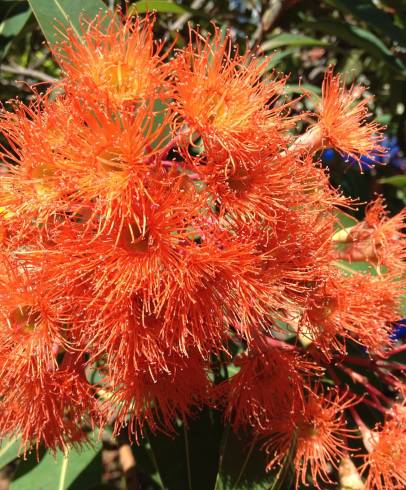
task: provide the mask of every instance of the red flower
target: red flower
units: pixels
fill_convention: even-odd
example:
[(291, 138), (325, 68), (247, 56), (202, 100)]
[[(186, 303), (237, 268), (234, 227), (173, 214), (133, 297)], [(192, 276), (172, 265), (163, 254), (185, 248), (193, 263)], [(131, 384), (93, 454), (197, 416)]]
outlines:
[(41, 378), (29, 373), (33, 366), (39, 362), (36, 358), (25, 358), (26, 368), (24, 375), (15, 384), (15, 378), (6, 377), (7, 381), (3, 378), (0, 384), (1, 402), (0, 433), (1, 437), (13, 437), (18, 433), (21, 437), (21, 448), (25, 454), (34, 445), (37, 451), (42, 444), (54, 451), (59, 448), (65, 451), (73, 445), (80, 445), (87, 438), (85, 430), (90, 428), (95, 423), (100, 423), (99, 417), (93, 390), (81, 371), (80, 363), (75, 363), (68, 354), (64, 354), (70, 358), (58, 369), (48, 368)]
[(341, 396), (334, 390), (320, 393), (320, 387), (315, 391), (308, 391), (304, 405), (295, 407), (295, 410), (285, 412), (284, 416), (274, 421), (261, 434), (269, 440), (263, 446), (271, 458), (266, 469), (272, 469), (275, 464), (282, 464), (291, 453), (296, 471), (296, 489), (300, 482), (306, 486), (306, 477), (309, 469), (313, 484), (318, 488), (322, 488), (318, 482), (332, 483), (330, 476), (330, 465), (337, 468), (339, 459), (344, 457), (348, 448), (346, 441), (354, 432), (347, 429), (343, 415), (343, 410), (353, 404), (353, 400), (347, 398), (347, 393)]
[[(110, 361), (105, 381), (107, 389), (103, 408), (107, 419), (114, 417), (114, 430), (117, 434), (123, 427), (127, 427), (129, 435), (137, 439), (143, 432), (145, 424), (152, 430), (175, 431), (175, 419), (181, 419), (184, 423), (197, 407), (208, 401), (210, 383), (206, 371), (205, 366), (200, 356), (197, 352), (190, 351), (187, 357), (179, 356), (166, 351), (165, 355), (168, 368), (159, 370), (154, 372), (148, 360), (139, 355), (139, 359), (144, 365), (136, 369), (128, 369), (128, 364), (132, 359), (118, 355)], [(127, 364), (127, 369), (123, 369)]]
[(399, 407), (399, 410), (395, 410), (392, 418), (387, 420), (379, 430), (375, 431), (370, 431), (366, 439), (369, 451), (369, 454), (364, 457), (365, 462), (361, 468), (362, 474), (367, 473), (367, 477), (365, 485), (367, 490), (399, 490), (405, 488), (406, 484), (406, 469), (404, 457), (406, 449), (406, 425), (405, 408)]
[(271, 338), (271, 345), (266, 345), (266, 352), (248, 354), (238, 358), (235, 363), (240, 368), (238, 372), (220, 387), (220, 397), (223, 398), (226, 406), (225, 413), (226, 418), (230, 420), (235, 429), (251, 426), (258, 430), (265, 430), (273, 420), (276, 424), (294, 409), (303, 405), (303, 388), (309, 380), (311, 375), (317, 374), (317, 366), (303, 359), (293, 350), (273, 346)]

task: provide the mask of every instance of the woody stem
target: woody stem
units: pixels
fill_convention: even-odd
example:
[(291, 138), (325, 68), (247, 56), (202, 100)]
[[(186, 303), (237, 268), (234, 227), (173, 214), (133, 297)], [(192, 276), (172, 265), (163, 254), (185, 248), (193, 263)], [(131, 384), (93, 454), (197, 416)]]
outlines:
[(293, 144), (289, 147), (288, 151), (289, 153), (298, 152), (314, 153), (322, 148), (322, 131), (320, 127), (316, 125), (307, 130), (307, 131), (295, 140)]
[(398, 354), (406, 350), (406, 344), (404, 344), (400, 346), (391, 350), (386, 353), (385, 357), (390, 357), (394, 355)]
[(391, 400), (384, 395), (379, 389), (372, 385), (366, 377), (353, 370), (352, 369), (342, 365), (343, 364), (338, 364), (338, 368), (344, 372), (355, 382), (363, 385), (370, 393), (376, 400), (379, 404), (379, 400), (378, 398), (382, 399), (385, 403), (390, 404)]

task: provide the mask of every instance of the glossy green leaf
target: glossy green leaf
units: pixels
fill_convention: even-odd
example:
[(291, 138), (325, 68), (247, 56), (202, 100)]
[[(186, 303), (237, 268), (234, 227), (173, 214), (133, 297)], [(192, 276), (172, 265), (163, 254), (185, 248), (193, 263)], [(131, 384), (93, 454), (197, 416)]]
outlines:
[(80, 24), (81, 17), (91, 19), (95, 17), (101, 10), (106, 11), (106, 5), (100, 0), (28, 0), (40, 26), (46, 38), (51, 45), (56, 43), (62, 39), (61, 34), (57, 31), (63, 27), (72, 27), (79, 37), (81, 31)]
[(393, 41), (406, 48), (406, 32), (395, 24), (391, 15), (387, 12), (379, 8), (370, 0), (327, 0), (327, 3), (345, 12), (351, 14), (355, 17), (367, 23), (371, 27), (379, 31), (383, 34), (387, 36)]
[(325, 41), (311, 37), (300, 34), (283, 33), (275, 36), (268, 40), (263, 43), (261, 47), (262, 51), (267, 51), (271, 50), (276, 49), (283, 46), (306, 47), (323, 46), (329, 46), (329, 43)]
[(1, 444), (0, 451), (0, 468), (2, 468), (9, 463), (18, 457), (19, 450), (20, 446), (20, 438), (11, 438), (9, 439), (4, 439)]
[[(93, 447), (85, 447), (81, 450), (71, 449), (66, 458), (61, 451), (57, 451), (55, 459), (52, 453), (48, 451), (43, 458), (33, 466), (32, 458), (21, 462), (14, 480), (11, 484), (11, 490), (47, 490), (51, 489), (60, 490), (89, 490), (101, 483), (102, 468), (101, 459), (101, 443), (99, 442)], [(24, 473), (24, 465), (28, 465), (32, 467), (30, 471)], [(18, 476), (18, 470), (23, 471), (23, 476)]]
[(337, 229), (347, 228), (356, 225), (358, 222), (358, 220), (349, 214), (341, 211), (336, 210), (335, 214), (338, 221)]
[(336, 36), (354, 46), (361, 48), (370, 55), (386, 63), (386, 65), (406, 77), (406, 67), (386, 46), (376, 35), (369, 31), (360, 27), (346, 23), (340, 22), (336, 20), (320, 20), (316, 22), (305, 22), (303, 26), (310, 29), (323, 32), (330, 35)]
[(131, 15), (137, 13), (143, 13), (155, 11), (161, 13), (169, 13), (182, 14), (192, 12), (192, 10), (168, 0), (143, 0), (137, 2), (129, 8), (128, 13)]

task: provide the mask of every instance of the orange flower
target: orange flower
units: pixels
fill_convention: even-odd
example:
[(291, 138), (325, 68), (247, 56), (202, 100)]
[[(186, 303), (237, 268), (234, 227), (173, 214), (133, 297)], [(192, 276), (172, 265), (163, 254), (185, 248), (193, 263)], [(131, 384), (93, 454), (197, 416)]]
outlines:
[(73, 99), (61, 97), (52, 100), (49, 94), (37, 95), (35, 100), (28, 105), (16, 101), (13, 112), (2, 110), (0, 114), (0, 123), (1, 131), (8, 143), (8, 149), (4, 148), (0, 154), (3, 167), (6, 171), (1, 177), (0, 200), (3, 206), (14, 213), (9, 217), (11, 222), (20, 215), (24, 216), (25, 220), (20, 219), (19, 227), (26, 229), (29, 222), (28, 216), (40, 220), (56, 211), (59, 207), (63, 208), (65, 195), (69, 190), (69, 185), (64, 181), (61, 168), (64, 158), (62, 151), (69, 143), (70, 136), (76, 129), (78, 122), (72, 115), (76, 113)]
[(151, 117), (151, 107), (143, 106), (135, 114), (128, 112), (114, 113), (111, 107), (100, 108), (92, 105), (88, 106), (82, 104), (76, 111), (77, 131), (71, 135), (69, 143), (64, 149), (60, 166), (65, 181), (70, 192), (66, 197), (66, 201), (69, 205), (69, 212), (85, 207), (91, 211), (87, 226), (95, 226), (99, 231), (115, 222), (121, 222), (137, 220), (137, 216), (132, 211), (133, 203), (146, 198), (153, 202), (147, 189), (165, 178), (159, 158), (160, 147), (168, 141), (165, 132), (167, 118), (160, 127), (154, 129)]
[(226, 349), (227, 340), (230, 336), (230, 325), (234, 328), (242, 338), (250, 342), (259, 324), (266, 315), (266, 309), (252, 296), (258, 285), (256, 276), (258, 259), (253, 253), (252, 245), (245, 246), (233, 243), (234, 237), (224, 233), (216, 247), (211, 243), (206, 244), (203, 242), (200, 250), (186, 258), (187, 264), (182, 274), (182, 282), (178, 281), (171, 284), (171, 293), (167, 300), (165, 314), (167, 325), (163, 336), (171, 346), (178, 347), (183, 353), (187, 344), (194, 345), (207, 358), (207, 352), (219, 352)]
[(261, 223), (268, 221), (274, 225), (280, 214), (297, 207), (312, 207), (305, 211), (310, 214), (314, 209), (331, 205), (330, 203), (339, 201), (339, 197), (330, 192), (327, 186), (326, 176), (322, 170), (316, 167), (311, 159), (299, 160), (289, 153), (275, 158), (271, 150), (258, 143), (258, 149), (249, 152), (235, 151), (230, 150), (228, 156), (213, 150), (208, 149), (202, 158), (189, 159), (197, 174), (206, 185), (203, 191), (216, 203), (220, 215), (227, 213), (231, 219), (241, 222), (255, 221)]
[(0, 280), (0, 354), (3, 358), (3, 377), (11, 375), (13, 380), (24, 376), (29, 369), (31, 375), (42, 378), (49, 369), (56, 366), (55, 347), (66, 345), (64, 337), (64, 330), (57, 305), (54, 304), (47, 288), (47, 280), (44, 271), (30, 271), (25, 268), (23, 263), (19, 263), (14, 260), (9, 262), (8, 267), (12, 269), (5, 273)]
[[(99, 230), (126, 219), (130, 222), (137, 218), (131, 210), (133, 202), (148, 195), (147, 186), (153, 186), (155, 181), (166, 180), (166, 174), (159, 159), (160, 148), (168, 142), (165, 132), (168, 122), (166, 118), (161, 127), (154, 128), (151, 118), (151, 107), (141, 107), (135, 115), (129, 112), (114, 113), (113, 108), (90, 105), (72, 98), (57, 99), (54, 103), (45, 98), (36, 108), (20, 106), (16, 116), (9, 113), (3, 114), (3, 131), (15, 150), (13, 154), (7, 153), (3, 158), (11, 162), (8, 166), (9, 173), (2, 179), (2, 191), (0, 195), (2, 204), (13, 210), (16, 215), (32, 215), (35, 220), (32, 224), (38, 230), (38, 224), (50, 223), (50, 217), (58, 213), (61, 217), (72, 214)], [(32, 221), (25, 219), (25, 229)]]
[(382, 128), (375, 122), (366, 123), (367, 108), (370, 98), (365, 98), (357, 102), (365, 88), (354, 85), (348, 89), (344, 87), (339, 75), (333, 75), (333, 69), (329, 68), (326, 72), (322, 87), (322, 96), (318, 108), (318, 121), (312, 130), (314, 139), (320, 142), (320, 146), (334, 148), (344, 155), (359, 161), (361, 157), (366, 156), (371, 157), (372, 154), (383, 153), (384, 149), (379, 143), (383, 138), (379, 133)]
[(289, 124), (288, 119), (281, 116), (285, 109), (284, 105), (269, 109), (270, 103), (276, 103), (282, 91), (285, 79), (261, 78), (265, 73), (268, 60), (260, 63), (249, 53), (241, 55), (233, 51), (231, 40), (227, 34), (223, 40), (221, 31), (217, 28), (212, 39), (205, 39), (197, 32), (192, 31), (190, 43), (172, 62), (174, 99), (174, 109), (179, 115), (178, 126), (187, 125), (192, 139), (196, 131), (202, 137), (205, 147), (218, 152), (225, 157), (230, 150), (257, 151), (258, 143), (262, 140), (261, 148), (268, 147), (275, 153), (283, 146), (286, 139), (282, 131)]
[[(47, 269), (53, 278), (58, 277), (61, 297), (67, 296), (69, 290), (75, 288), (75, 284), (85, 282), (90, 285), (90, 298), (78, 289), (80, 304), (90, 304), (100, 298), (106, 298), (105, 308), (100, 313), (105, 314), (111, 306), (138, 292), (143, 291), (147, 298), (156, 298), (155, 304), (159, 304), (159, 297), (167, 292), (172, 279), (180, 280), (187, 256), (197, 248), (194, 238), (199, 232), (195, 225), (194, 219), (199, 210), (192, 196), (179, 190), (180, 181), (173, 180), (172, 188), (164, 183), (158, 183), (148, 191), (148, 198), (130, 198), (130, 193), (125, 194), (124, 201), (113, 201), (113, 209), (108, 217), (104, 213), (99, 221), (97, 214), (83, 223), (75, 220), (67, 221), (61, 226), (59, 235), (55, 235), (48, 254), (46, 250), (24, 254), (24, 250), (19, 255), (29, 262), (47, 259)], [(69, 268), (66, 268), (66, 257), (69, 257)], [(140, 191), (135, 185), (131, 190)]]
[(242, 240), (249, 240), (256, 239), (256, 245), (259, 255), (261, 272), (258, 274), (256, 300), (262, 303), (263, 307), (268, 311), (268, 328), (279, 329), (276, 320), (280, 320), (289, 325), (293, 329), (297, 329), (297, 322), (301, 312), (306, 305), (307, 299), (315, 293), (315, 284), (324, 276), (334, 257), (331, 245), (331, 238), (334, 228), (334, 217), (326, 210), (318, 209), (318, 205), (310, 204), (306, 206), (293, 206), (287, 210), (279, 209), (277, 213), (278, 220), (261, 229), (261, 233), (250, 236), (249, 231), (251, 227), (246, 225), (238, 233)]
[(406, 248), (403, 239), (403, 235), (402, 231), (405, 225), (406, 210), (403, 210), (395, 216), (390, 218), (384, 204), (383, 199), (380, 195), (376, 200), (369, 204), (366, 209), (365, 219), (349, 229), (347, 235), (344, 240), (345, 248), (339, 252), (339, 257), (351, 261), (365, 261), (369, 262), (380, 269), (383, 266), (397, 276), (401, 276), (405, 271)]
[[(128, 333), (137, 337), (134, 341), (142, 346), (145, 339), (144, 354), (151, 352), (151, 362), (159, 357), (163, 366), (165, 361), (158, 353), (161, 345), (186, 354), (191, 344), (206, 357), (208, 352), (223, 349), (230, 334), (228, 326), (233, 325), (240, 335), (249, 340), (267, 313), (265, 307), (251, 297), (258, 286), (259, 259), (252, 244), (235, 243), (234, 235), (225, 231), (221, 233), (212, 225), (201, 228), (200, 220), (188, 222), (194, 211), (187, 196), (182, 204), (179, 195), (172, 190), (156, 188), (156, 206), (148, 208), (145, 221), (149, 236), (136, 236), (137, 228), (134, 224), (130, 234), (124, 226), (116, 244), (116, 230), (100, 235), (95, 240), (89, 233), (89, 241), (84, 234), (80, 239), (74, 234), (75, 226), (68, 228), (66, 235), (60, 234), (47, 259), (47, 271), (53, 279), (57, 278), (56, 296), (62, 298), (69, 297), (73, 300), (66, 317), (73, 329), (79, 331), (80, 344), (99, 352), (109, 352), (124, 340), (123, 325), (128, 325)], [(38, 254), (21, 252), (20, 256), (32, 264), (47, 254), (44, 250)], [(70, 257), (70, 268), (66, 269), (66, 257)], [(172, 196), (179, 200), (177, 205)], [(151, 324), (147, 329), (144, 322)], [(183, 214), (181, 205), (185, 206)]]
[(314, 285), (313, 291), (307, 296), (307, 302), (303, 307), (303, 313), (299, 323), (299, 331), (317, 344), (329, 356), (334, 350), (341, 351), (345, 348), (345, 339), (349, 338), (359, 342), (372, 351), (381, 351), (390, 345), (391, 322), (396, 321), (400, 315), (400, 304), (401, 292), (396, 282), (389, 276), (374, 277), (370, 275), (358, 274), (346, 276), (338, 272), (333, 272)]
[(162, 63), (166, 55), (163, 51), (163, 43), (157, 43), (153, 38), (154, 19), (150, 15), (143, 19), (139, 18), (123, 17), (118, 14), (107, 13), (89, 21), (82, 20), (80, 33), (75, 32), (72, 28), (67, 30), (64, 41), (54, 49), (54, 55), (61, 67), (65, 76), (63, 83), (65, 88), (74, 93), (86, 91), (86, 95), (95, 99), (106, 98), (119, 106), (157, 98), (162, 95), (162, 89), (165, 85)]
[[(378, 125), (364, 123), (367, 100), (356, 104), (356, 88), (346, 90), (330, 69), (325, 76), (318, 120), (303, 137), (294, 138), (290, 130), (303, 115), (291, 117), (282, 95), (286, 78), (266, 75), (267, 60), (259, 63), (251, 53), (239, 54), (217, 28), (211, 40), (191, 30), (189, 43), (166, 64), (163, 43), (153, 41), (153, 17), (125, 19), (110, 13), (82, 23), (79, 33), (71, 29), (54, 52), (66, 77), (29, 105), (14, 102), (12, 113), (1, 108), (0, 131), (7, 141), (0, 154), (5, 173), (0, 176), (0, 371), (0, 437), (21, 434), (24, 451), (32, 445), (64, 449), (83, 440), (83, 423), (103, 427), (112, 421), (115, 435), (127, 425), (129, 434), (138, 439), (146, 428), (171, 432), (197, 409), (221, 403), (234, 429), (253, 430), (256, 436), (267, 438), (268, 468), (293, 456), (299, 485), (310, 474), (316, 486), (328, 479), (338, 457), (345, 457), (347, 431), (342, 411), (352, 403), (352, 397), (320, 388), (321, 364), (344, 352), (348, 339), (377, 352), (387, 347), (391, 324), (396, 319), (404, 280), (403, 214), (388, 220), (380, 199), (367, 210), (366, 221), (349, 232), (346, 253), (355, 244), (363, 246), (364, 257), (377, 265), (377, 277), (360, 274), (346, 276), (338, 267), (334, 229), (337, 207), (350, 205), (332, 186), (315, 153), (325, 144), (358, 159), (379, 147)], [(239, 371), (222, 385), (213, 386), (220, 360), (227, 365), (233, 358)], [(372, 364), (400, 392), (396, 361)], [(387, 451), (377, 446), (367, 462), (372, 480), (383, 469), (379, 454)], [(314, 345), (308, 349), (275, 338), (308, 336)], [(385, 481), (403, 483), (404, 474), (390, 467)], [(92, 387), (84, 377), (85, 370), (96, 370), (101, 377)]]

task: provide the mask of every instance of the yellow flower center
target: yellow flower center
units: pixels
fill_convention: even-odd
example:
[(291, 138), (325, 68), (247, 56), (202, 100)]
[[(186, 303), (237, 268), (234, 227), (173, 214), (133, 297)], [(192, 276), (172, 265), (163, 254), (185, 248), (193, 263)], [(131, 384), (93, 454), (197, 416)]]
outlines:
[(12, 325), (26, 332), (32, 332), (39, 323), (41, 319), (41, 314), (37, 311), (30, 305), (25, 305), (23, 306), (19, 306), (11, 312), (10, 317), (10, 321)]
[(102, 170), (108, 172), (122, 172), (126, 164), (120, 151), (114, 148), (107, 148), (100, 153), (96, 158)]
[(124, 87), (128, 86), (131, 75), (131, 71), (129, 66), (125, 63), (119, 61), (119, 62), (109, 65), (104, 71), (104, 76), (108, 84), (113, 88), (117, 89), (118, 91)]
[(122, 101), (131, 101), (143, 96), (145, 91), (148, 87), (148, 74), (144, 66), (137, 66), (139, 63), (130, 63), (119, 60), (118, 61), (114, 60), (106, 66), (103, 66), (101, 70), (101, 82), (109, 92)]
[(55, 174), (55, 168), (48, 164), (40, 164), (33, 168), (31, 172), (31, 176), (34, 181), (33, 185), (38, 195), (43, 196), (51, 193), (53, 189), (52, 185), (52, 181)]

